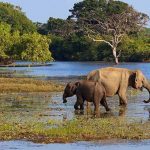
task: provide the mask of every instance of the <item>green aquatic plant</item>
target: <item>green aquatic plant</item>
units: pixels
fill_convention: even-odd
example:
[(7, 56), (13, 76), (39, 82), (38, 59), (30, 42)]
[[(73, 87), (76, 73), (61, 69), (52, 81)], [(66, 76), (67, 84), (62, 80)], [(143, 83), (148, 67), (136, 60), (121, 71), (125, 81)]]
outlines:
[(0, 140), (8, 140), (21, 139), (25, 139), (30, 140), (36, 142), (48, 143), (59, 142), (68, 142), (88, 140), (114, 139), (149, 139), (150, 137), (150, 123), (148, 122), (143, 123), (135, 122), (127, 122), (127, 121), (120, 118), (99, 118), (87, 119), (83, 117), (82, 119), (82, 117), (78, 119), (74, 119), (70, 121), (60, 122), (52, 120), (48, 121), (47, 123), (37, 122), (27, 122), (23, 124), (19, 123), (10, 124), (2, 123), (0, 125)]

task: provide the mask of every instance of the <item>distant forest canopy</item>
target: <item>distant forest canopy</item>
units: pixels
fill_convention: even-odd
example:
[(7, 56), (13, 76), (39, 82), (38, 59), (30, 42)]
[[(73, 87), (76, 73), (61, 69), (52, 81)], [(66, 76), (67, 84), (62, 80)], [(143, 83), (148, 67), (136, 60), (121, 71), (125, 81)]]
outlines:
[[(40, 62), (44, 62), (53, 60), (70, 61), (114, 61), (115, 56), (113, 52), (111, 45), (116, 46), (116, 58), (118, 57), (120, 61), (150, 61), (150, 28), (144, 27), (149, 18), (146, 14), (140, 13), (136, 11), (127, 4), (123, 2), (119, 1), (95, 0), (82, 0), (84, 1), (75, 4), (72, 10), (70, 10), (71, 14), (66, 20), (55, 18), (50, 17), (47, 22), (43, 24), (38, 22), (34, 23), (26, 17), (19, 6), (15, 6), (11, 4), (0, 2), (0, 64), (4, 63), (4, 59), (9, 60), (8, 63), (10, 63), (10, 60), (23, 60)], [(114, 24), (110, 23), (113, 19)]]
[(43, 62), (53, 60), (52, 56), (51, 58), (51, 53), (49, 49), (49, 46), (51, 42), (51, 39), (44, 35), (38, 33), (37, 30), (35, 23), (34, 23), (26, 17), (26, 15), (22, 12), (20, 7), (16, 6), (15, 6), (11, 4), (0, 2), (0, 53), (0, 64), (9, 64), (15, 60), (23, 60), (32, 61)]

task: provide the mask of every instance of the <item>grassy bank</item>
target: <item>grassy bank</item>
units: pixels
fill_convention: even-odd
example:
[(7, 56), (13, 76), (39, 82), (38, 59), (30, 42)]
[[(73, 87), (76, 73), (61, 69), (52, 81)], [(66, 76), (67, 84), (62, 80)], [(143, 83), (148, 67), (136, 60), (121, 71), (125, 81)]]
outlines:
[(129, 123), (124, 120), (117, 118), (113, 118), (105, 119), (107, 118), (91, 119), (81, 118), (75, 120), (63, 122), (56, 121), (56, 122), (52, 120), (46, 123), (27, 123), (23, 124), (19, 123), (10, 124), (4, 123), (0, 125), (0, 140), (6, 140), (23, 139), (30, 140), (35, 142), (46, 143), (60, 142), (65, 143), (65, 142), (84, 141), (94, 140), (111, 139), (150, 139), (150, 123)]
[(33, 79), (27, 78), (0, 78), (0, 92), (58, 92), (63, 90), (63, 86), (61, 85), (56, 84), (50, 81), (45, 81)]
[[(68, 121), (63, 118), (61, 122), (58, 118), (61, 118), (64, 113), (64, 108), (67, 109), (61, 105), (63, 100), (58, 98), (60, 96), (51, 98), (51, 93), (45, 94), (47, 93), (38, 94), (41, 92), (56, 92), (62, 91), (64, 87), (49, 81), (43, 81), (34, 79), (24, 78), (0, 78), (0, 93), (4, 92), (3, 97), (1, 97), (0, 114), (0, 140), (29, 140), (34, 142), (43, 143), (60, 143), (80, 141), (87, 141), (111, 139), (150, 139), (150, 122), (148, 121), (143, 123), (141, 122), (137, 122), (134, 120), (129, 122), (123, 117), (95, 118), (87, 118), (84, 115), (76, 116), (75, 119)], [(26, 93), (22, 94), (21, 92), (40, 92), (38, 93)], [(51, 105), (56, 106), (56, 115), (54, 112), (55, 107), (50, 107)], [(50, 120), (50, 115), (52, 115), (52, 119), (54, 118), (58, 120)], [(14, 91), (16, 95), (11, 95)], [(133, 90), (132, 94), (136, 94)], [(20, 92), (19, 95), (16, 93)], [(59, 117), (57, 118), (57, 114)]]

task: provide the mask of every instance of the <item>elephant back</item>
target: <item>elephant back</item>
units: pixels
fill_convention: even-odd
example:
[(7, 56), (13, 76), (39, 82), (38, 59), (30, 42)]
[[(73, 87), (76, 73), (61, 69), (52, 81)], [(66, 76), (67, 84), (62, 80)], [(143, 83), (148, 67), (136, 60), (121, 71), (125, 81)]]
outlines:
[(100, 79), (100, 75), (99, 70), (94, 70), (90, 72), (87, 76), (87, 80), (91, 80), (96, 82)]

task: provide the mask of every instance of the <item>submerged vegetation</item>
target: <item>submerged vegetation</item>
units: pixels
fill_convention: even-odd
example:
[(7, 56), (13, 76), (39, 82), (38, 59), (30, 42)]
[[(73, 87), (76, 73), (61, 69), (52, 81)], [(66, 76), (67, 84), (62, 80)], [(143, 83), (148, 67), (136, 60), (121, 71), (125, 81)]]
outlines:
[(29, 140), (36, 142), (44, 143), (63, 142), (63, 143), (68, 142), (92, 140), (113, 139), (149, 139), (150, 137), (150, 123), (134, 123), (130, 122), (130, 123), (120, 118), (112, 118), (106, 119), (108, 118), (91, 119), (81, 118), (75, 120), (62, 122), (51, 120), (45, 123), (33, 122), (27, 122), (23, 124), (21, 123), (15, 123), (11, 124), (3, 122), (0, 122), (0, 140), (24, 139)]
[(43, 81), (35, 79), (25, 78), (0, 78), (0, 92), (4, 93), (6, 92), (10, 92), (8, 93), (13, 92), (58, 92), (63, 90), (63, 86), (61, 85), (56, 84), (50, 81)]

